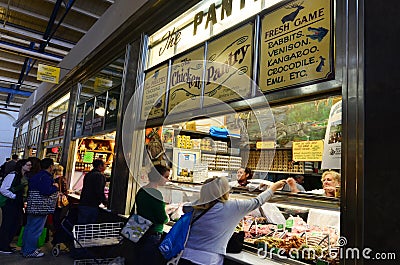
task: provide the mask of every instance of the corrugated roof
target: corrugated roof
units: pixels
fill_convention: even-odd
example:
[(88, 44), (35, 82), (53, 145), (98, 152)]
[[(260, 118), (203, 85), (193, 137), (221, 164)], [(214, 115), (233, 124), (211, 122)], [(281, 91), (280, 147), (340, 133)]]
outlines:
[(93, 25), (114, 2), (114, 0), (0, 0), (0, 110), (19, 111), (20, 106), (39, 85), (41, 81), (36, 80), (37, 65), (40, 63), (48, 65), (55, 66), (60, 62)]

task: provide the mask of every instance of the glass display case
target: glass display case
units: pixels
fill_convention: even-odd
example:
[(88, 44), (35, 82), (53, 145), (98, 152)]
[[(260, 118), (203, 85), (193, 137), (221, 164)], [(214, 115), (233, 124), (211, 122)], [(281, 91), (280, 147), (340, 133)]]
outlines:
[[(236, 227), (235, 231), (244, 231), (245, 236), (243, 250), (238, 254), (227, 253), (226, 258), (245, 264), (265, 264), (265, 258), (276, 261), (281, 264), (339, 264), (339, 256), (334, 254), (339, 250), (337, 246), (340, 235), (340, 205), (339, 198), (308, 194), (294, 194), (283, 191), (277, 191), (269, 201), (257, 209), (247, 214)], [(160, 188), (165, 201), (176, 211), (171, 212), (169, 226), (172, 226), (182, 213), (182, 205), (187, 202), (192, 202), (198, 199), (201, 185), (197, 184), (179, 183), (170, 182), (165, 186)], [(244, 200), (254, 198), (264, 190), (256, 189), (251, 191), (246, 188), (231, 188), (230, 199)], [(249, 259), (253, 259), (252, 263), (245, 263)]]

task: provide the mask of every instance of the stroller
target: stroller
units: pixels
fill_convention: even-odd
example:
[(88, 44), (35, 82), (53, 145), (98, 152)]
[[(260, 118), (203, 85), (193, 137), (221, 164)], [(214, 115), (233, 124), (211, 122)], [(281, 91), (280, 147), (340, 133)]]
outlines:
[[(74, 241), (73, 237), (71, 237), (74, 224), (77, 224), (78, 210), (77, 206), (69, 204), (68, 206), (61, 208), (56, 208), (53, 219), (54, 230), (53, 239), (51, 243), (53, 247), (51, 252), (53, 256), (58, 257), (61, 251), (68, 251), (72, 250), (74, 245)], [(62, 248), (62, 243), (67, 248)]]

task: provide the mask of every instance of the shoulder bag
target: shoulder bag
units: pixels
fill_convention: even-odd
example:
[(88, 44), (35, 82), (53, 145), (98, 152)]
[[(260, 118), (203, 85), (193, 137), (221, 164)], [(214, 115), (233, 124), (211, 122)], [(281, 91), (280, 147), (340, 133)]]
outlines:
[[(54, 192), (53, 194), (49, 195), (43, 195), (37, 190), (29, 190), (28, 192), (26, 213), (33, 215), (44, 215), (53, 214), (55, 210), (57, 201), (58, 193), (59, 192)], [(41, 183), (41, 178), (40, 181)]]
[(139, 240), (151, 226), (152, 222), (149, 220), (135, 213), (135, 210), (136, 200), (133, 206), (133, 212), (130, 216), (128, 220), (123, 227), (121, 231), (121, 235), (126, 238), (135, 243), (137, 243)]

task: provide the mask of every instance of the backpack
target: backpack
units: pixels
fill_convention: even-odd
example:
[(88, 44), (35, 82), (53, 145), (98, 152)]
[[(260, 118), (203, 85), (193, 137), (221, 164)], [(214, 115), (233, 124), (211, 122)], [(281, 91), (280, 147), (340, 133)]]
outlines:
[(181, 216), (178, 220), (172, 227), (163, 240), (159, 246), (159, 250), (166, 260), (168, 260), (167, 265), (174, 265), (178, 264), (180, 258), (183, 253), (186, 243), (189, 237), (190, 229), (191, 225), (193, 224), (202, 216), (213, 207), (216, 203), (215, 202), (212, 206), (207, 209), (202, 211), (199, 215), (194, 218), (193, 217), (194, 210), (188, 212)]
[(190, 211), (181, 216), (178, 220), (172, 227), (163, 240), (159, 246), (159, 250), (166, 260), (170, 260), (175, 257), (179, 255), (179, 258), (184, 248), (189, 235), (190, 227), (193, 214), (193, 211)]

